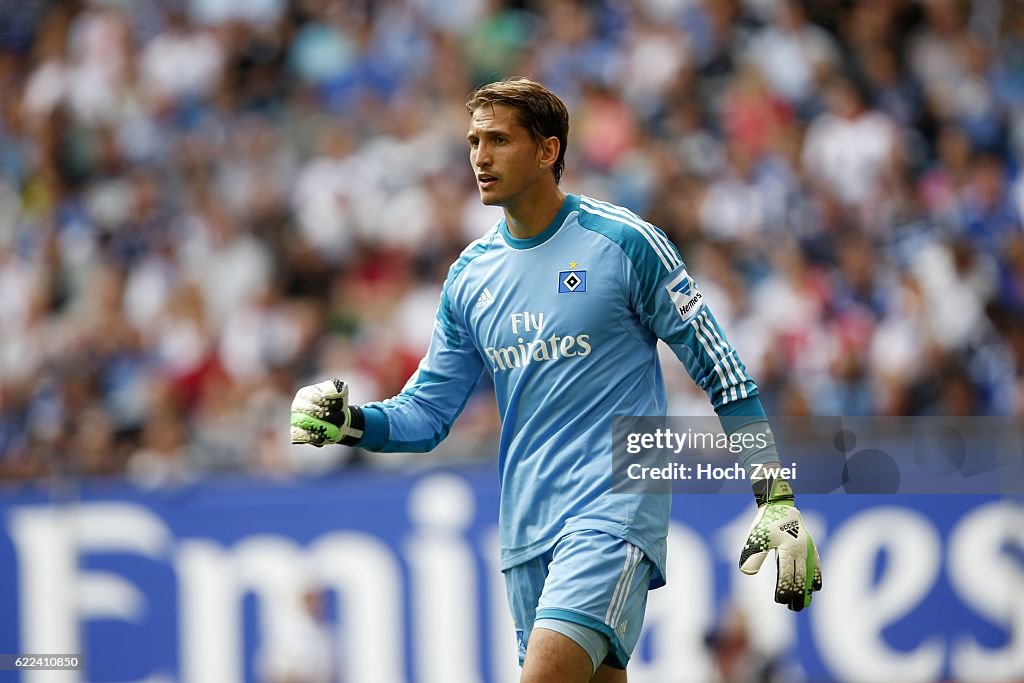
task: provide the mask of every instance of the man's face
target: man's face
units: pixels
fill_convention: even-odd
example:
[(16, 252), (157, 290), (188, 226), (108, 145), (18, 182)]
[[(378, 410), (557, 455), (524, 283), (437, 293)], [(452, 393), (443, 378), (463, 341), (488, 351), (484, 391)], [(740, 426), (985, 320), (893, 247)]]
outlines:
[(467, 139), (470, 146), (470, 162), (477, 181), (482, 203), (488, 205), (506, 206), (513, 203), (545, 175), (551, 176), (550, 167), (540, 165), (542, 151), (530, 134), (519, 122), (513, 108), (500, 104), (487, 105), (477, 108), (472, 114)]

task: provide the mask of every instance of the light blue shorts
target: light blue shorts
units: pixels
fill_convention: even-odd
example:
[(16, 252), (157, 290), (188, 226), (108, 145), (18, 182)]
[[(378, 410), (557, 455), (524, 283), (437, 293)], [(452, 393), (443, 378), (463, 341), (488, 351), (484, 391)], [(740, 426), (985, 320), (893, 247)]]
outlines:
[(539, 619), (555, 619), (577, 624), (595, 630), (608, 638), (610, 646), (604, 664), (624, 670), (640, 636), (646, 606), (648, 589), (654, 566), (641, 550), (627, 541), (603, 532), (584, 530), (565, 535), (547, 553), (505, 571), (508, 600), (517, 631), (520, 665), (525, 661), (526, 649), (534, 623)]

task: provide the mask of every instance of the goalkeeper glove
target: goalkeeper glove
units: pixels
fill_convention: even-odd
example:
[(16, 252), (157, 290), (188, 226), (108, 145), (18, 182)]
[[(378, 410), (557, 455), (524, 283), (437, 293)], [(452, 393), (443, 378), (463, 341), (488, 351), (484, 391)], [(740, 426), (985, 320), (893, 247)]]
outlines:
[(365, 422), (361, 410), (356, 406), (350, 406), (348, 399), (349, 390), (347, 384), (337, 378), (301, 388), (297, 393), (291, 405), (291, 440), (293, 444), (310, 444), (319, 447), (325, 444), (333, 444), (356, 445), (362, 437)]
[[(811, 604), (812, 593), (821, 589), (822, 579), (818, 552), (795, 505), (791, 486), (784, 478), (753, 479), (754, 494), (758, 505), (757, 515), (748, 533), (739, 563), (740, 570), (749, 575), (757, 574), (770, 550), (776, 550), (777, 574), (775, 601), (787, 605), (792, 611), (799, 611)], [(765, 465), (767, 470), (780, 465), (776, 462)]]

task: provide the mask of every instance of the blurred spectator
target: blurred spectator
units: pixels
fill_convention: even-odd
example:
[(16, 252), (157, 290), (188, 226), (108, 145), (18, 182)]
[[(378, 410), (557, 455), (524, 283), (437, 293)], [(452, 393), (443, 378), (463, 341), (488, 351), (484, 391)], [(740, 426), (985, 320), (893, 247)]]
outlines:
[(161, 410), (150, 417), (143, 432), (141, 448), (129, 456), (127, 464), (127, 473), (129, 480), (143, 487), (152, 488), (181, 485), (193, 480), (197, 474), (194, 470), (181, 419), (176, 413), (169, 410)]
[(299, 606), (290, 606), (273, 615), (266, 621), (270, 626), (264, 634), (258, 657), (258, 679), (264, 683), (334, 683), (338, 680), (335, 672), (339, 666), (331, 628), (325, 617), (326, 594), (320, 590), (310, 589), (303, 592)]
[(1009, 194), (1009, 185), (1004, 164), (998, 156), (990, 153), (980, 153), (973, 158), (969, 167), (969, 175), (959, 194), (960, 219), (958, 227), (972, 241), (986, 248), (993, 253), (1001, 251), (1007, 241), (1021, 232), (1021, 217)]
[(773, 90), (789, 103), (805, 112), (811, 112), (816, 105), (814, 101), (818, 83), (839, 61), (839, 51), (834, 37), (822, 28), (808, 21), (803, 0), (779, 0), (772, 4), (771, 23), (753, 37), (747, 58), (762, 68)]
[(857, 225), (870, 225), (873, 210), (897, 175), (903, 149), (898, 130), (892, 121), (882, 113), (868, 108), (864, 93), (853, 81), (834, 75), (825, 86), (827, 111), (814, 118), (807, 133), (803, 151), (803, 164), (810, 185), (837, 199), (844, 207), (853, 210)]
[(723, 97), (722, 110), (722, 128), (726, 138), (742, 147), (743, 153), (750, 156), (755, 163), (764, 155), (776, 151), (793, 119), (793, 113), (790, 107), (774, 93), (768, 87), (760, 67), (747, 63), (737, 73)]
[(910, 72), (916, 82), (920, 83), (932, 109), (941, 119), (948, 119), (954, 111), (957, 85), (965, 76), (967, 67), (964, 60), (967, 37), (967, 3), (962, 0), (930, 0), (919, 4), (925, 15), (924, 24), (914, 29), (905, 44), (908, 51)]
[(187, 17), (178, 9), (172, 8), (167, 10), (165, 30), (154, 37), (141, 49), (139, 57), (139, 84), (144, 96), (152, 99), (154, 108), (158, 111), (165, 110), (178, 104), (188, 104), (189, 100), (210, 97), (221, 84), (225, 58), (224, 47), (220, 39), (210, 30), (202, 30), (189, 24)]
[(735, 608), (727, 611), (722, 615), (714, 630), (707, 634), (705, 642), (710, 651), (713, 665), (711, 683), (779, 683), (783, 681), (794, 682), (800, 681), (804, 678), (782, 662), (758, 651), (751, 640), (746, 620), (742, 612)]

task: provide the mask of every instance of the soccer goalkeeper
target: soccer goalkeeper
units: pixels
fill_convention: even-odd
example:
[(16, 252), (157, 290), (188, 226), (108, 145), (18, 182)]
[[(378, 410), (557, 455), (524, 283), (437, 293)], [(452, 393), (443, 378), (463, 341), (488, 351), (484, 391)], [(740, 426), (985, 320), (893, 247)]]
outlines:
[[(523, 683), (625, 682), (625, 668), (641, 631), (648, 590), (663, 586), (670, 496), (611, 494), (610, 416), (665, 415), (666, 395), (655, 343), (663, 339), (708, 396), (728, 431), (768, 428), (756, 388), (666, 235), (624, 208), (583, 196), (562, 193), (559, 185), (569, 131), (566, 106), (542, 85), (522, 78), (485, 85), (469, 95), (469, 156), (483, 204), (503, 206), (504, 218), (464, 250), (445, 280), (429, 350), (399, 396), (381, 402), (352, 406), (345, 382), (331, 379), (299, 390), (291, 409), (292, 442), (318, 445), (340, 443), (375, 451), (426, 452), (444, 439), (484, 371), (493, 378), (502, 424), (499, 449), (501, 561), (519, 641)], [(775, 600), (797, 611), (808, 605), (821, 584), (818, 554), (794, 504), (792, 489), (784, 479), (753, 481), (758, 510), (739, 561), (742, 572), (756, 573), (770, 550), (777, 550), (778, 577)], [(745, 465), (778, 461), (774, 444), (743, 456)]]

